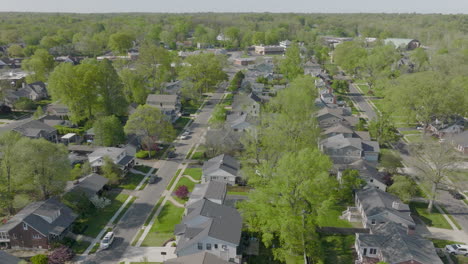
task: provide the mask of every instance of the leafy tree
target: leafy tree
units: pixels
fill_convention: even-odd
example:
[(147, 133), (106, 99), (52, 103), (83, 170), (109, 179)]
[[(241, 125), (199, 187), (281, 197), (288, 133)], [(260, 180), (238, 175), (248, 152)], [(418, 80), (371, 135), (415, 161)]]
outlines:
[(109, 60), (106, 59), (98, 63), (97, 71), (98, 69), (97, 87), (98, 102), (98, 106), (103, 107), (102, 112), (105, 115), (122, 115), (126, 114), (128, 104), (125, 98), (123, 91), (123, 84), (120, 78)]
[(69, 248), (65, 246), (62, 246), (57, 248), (49, 255), (48, 262), (50, 264), (62, 264), (66, 262), (71, 260), (74, 256), (74, 255), (73, 251)]
[(12, 44), (7, 50), (8, 56), (11, 57), (24, 57), (24, 52), (23, 48), (20, 45), (16, 44)]
[(333, 82), (331, 85), (332, 89), (338, 93), (345, 94), (349, 92), (349, 85), (347, 81), (345, 80), (333, 80)]
[(97, 119), (94, 124), (94, 133), (95, 131), (94, 144), (101, 146), (115, 146), (121, 144), (125, 142), (125, 135), (122, 124), (119, 119), (115, 116), (106, 116)]
[(362, 61), (359, 63), (363, 74), (368, 84), (371, 90), (378, 79), (387, 74), (393, 64), (401, 57), (397, 50), (391, 45), (379, 45), (370, 50), (367, 56), (363, 57)]
[(242, 82), (245, 77), (244, 73), (242, 71), (238, 71), (234, 76), (232, 80), (231, 81), (229, 88), (230, 91), (235, 91), (241, 87)]
[(191, 89), (199, 93), (200, 97), (203, 93), (207, 92), (212, 91), (215, 86), (219, 83), (223, 81), (227, 80), (227, 74), (222, 70), (226, 63), (226, 59), (224, 56), (216, 55), (209, 53), (202, 53), (202, 54), (190, 56), (186, 58), (185, 62), (190, 65), (182, 67), (179, 74), (180, 78), (192, 84)]
[(412, 198), (416, 196), (417, 192), (417, 188), (415, 188), (415, 182), (410, 179), (406, 176), (402, 175), (396, 175), (392, 177), (393, 183), (388, 189), (388, 193), (389, 192), (399, 197), (402, 201), (407, 202), (409, 202)]
[(106, 156), (104, 158), (104, 163), (101, 167), (101, 169), (103, 176), (104, 177), (108, 179), (110, 184), (118, 184), (119, 180), (120, 180), (120, 176), (122, 172), (118, 166), (114, 163), (112, 159)]
[(48, 50), (42, 49), (37, 49), (34, 54), (29, 59), (25, 59), (22, 63), (22, 68), (31, 74), (26, 77), (27, 82), (30, 83), (38, 81), (47, 82), (48, 76), (50, 72), (54, 69), (55, 62), (53, 56), (49, 54)]
[(139, 106), (134, 113), (130, 115), (129, 119), (124, 128), (125, 134), (134, 134), (138, 136), (142, 137), (148, 148), (151, 152), (153, 144), (155, 144), (159, 141), (169, 141), (175, 136), (175, 132), (170, 122), (167, 121), (165, 117), (158, 108), (146, 105)]
[(42, 254), (39, 254), (34, 256), (30, 258), (31, 263), (36, 264), (48, 264), (48, 257), (46, 255)]
[(139, 51), (139, 57), (137, 61), (136, 66), (138, 74), (142, 76), (144, 81), (148, 87), (155, 88), (159, 88), (163, 82), (168, 81), (171, 75), (171, 65), (172, 59), (171, 55), (165, 48), (149, 43), (144, 43)]
[(127, 33), (121, 32), (117, 33), (115, 33), (111, 35), (110, 34), (108, 45), (109, 48), (113, 51), (120, 54), (124, 53), (133, 46), (133, 43), (134, 37)]
[(425, 50), (423, 48), (419, 47), (412, 51), (412, 52), (410, 55), (410, 57), (412, 61), (415, 65), (415, 70), (417, 71), (421, 71), (429, 62), (429, 57)]
[(119, 72), (120, 77), (123, 83), (123, 88), (125, 97), (128, 102), (134, 102), (140, 104), (144, 104), (148, 95), (151, 91), (145, 87), (145, 81), (143, 76), (137, 72), (130, 69), (124, 69)]
[(37, 119), (43, 116), (44, 114), (43, 108), (40, 106), (39, 105), (33, 115), (34, 119)]
[(31, 99), (24, 97), (22, 97), (16, 101), (13, 106), (14, 106), (15, 109), (22, 110), (33, 110), (35, 107), (35, 103)]
[(14, 210), (13, 203), (15, 194), (18, 187), (20, 183), (16, 177), (19, 172), (15, 169), (19, 162), (16, 146), (17, 143), (21, 138), (20, 134), (10, 131), (0, 135), (0, 148), (2, 151), (2, 156), (0, 160), (0, 186), (1, 206), (8, 209), (8, 213), (12, 214)]
[(380, 145), (382, 145), (395, 142), (399, 140), (398, 131), (391, 120), (388, 114), (383, 113), (379, 115), (377, 120), (371, 120), (368, 126), (368, 129), (371, 136), (378, 141)]
[(18, 177), (22, 183), (23, 188), (34, 192), (39, 191), (39, 195), (44, 199), (47, 199), (54, 195), (60, 194), (63, 192), (66, 183), (69, 179), (70, 173), (70, 169), (68, 157), (68, 151), (66, 146), (50, 142), (44, 139), (35, 139), (23, 138), (18, 141), (15, 149), (18, 154), (18, 159), (25, 161), (17, 169), (18, 173)]
[(343, 202), (348, 203), (352, 203), (353, 201), (353, 194), (354, 190), (361, 188), (365, 183), (363, 179), (359, 177), (359, 172), (356, 170), (351, 169), (347, 169), (342, 172), (340, 187), (337, 194), (338, 194), (339, 199)]
[(224, 105), (222, 104), (217, 104), (213, 110), (212, 115), (209, 121), (209, 123), (216, 127), (221, 126), (225, 123), (227, 112)]
[(327, 213), (333, 199), (332, 195), (335, 184), (328, 174), (331, 163), (326, 155), (322, 154), (318, 149), (305, 148), (297, 152), (286, 153), (279, 161), (277, 166), (270, 171), (262, 170), (251, 176), (259, 178), (254, 185), (255, 190), (249, 192), (249, 199), (239, 205), (242, 215), (248, 226), (249, 230), (262, 233), (262, 241), (268, 248), (274, 244), (273, 253), (276, 260), (285, 261), (288, 256), (308, 256), (313, 262), (321, 258), (317, 255), (318, 241), (318, 235), (316, 231), (316, 224), (320, 216)]
[(432, 212), (433, 205), (436, 199), (437, 189), (440, 183), (455, 170), (458, 159), (451, 145), (447, 143), (435, 143), (430, 141), (430, 139), (425, 139), (422, 143), (412, 146), (410, 150), (411, 156), (413, 157), (410, 161), (410, 165), (416, 169), (417, 173), (421, 180), (431, 185), (431, 189), (429, 192), (429, 199), (428, 212)]
[(361, 65), (361, 61), (367, 56), (367, 51), (362, 47), (361, 43), (354, 41), (346, 41), (337, 46), (333, 54), (334, 61), (339, 65), (346, 71), (350, 73), (356, 74), (358, 69)]
[(294, 43), (286, 50), (285, 58), (281, 61), (279, 66), (280, 72), (284, 74), (284, 75), (288, 80), (292, 80), (303, 73), (302, 62), (300, 55), (300, 50), (298, 45)]
[(175, 192), (175, 194), (178, 198), (182, 199), (186, 199), (188, 197), (189, 191), (187, 187), (188, 186), (182, 185), (180, 186), (179, 186)]

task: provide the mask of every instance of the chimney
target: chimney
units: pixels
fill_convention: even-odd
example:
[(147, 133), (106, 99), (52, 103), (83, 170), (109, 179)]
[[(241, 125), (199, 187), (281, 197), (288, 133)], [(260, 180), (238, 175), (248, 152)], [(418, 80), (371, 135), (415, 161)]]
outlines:
[(22, 88), (26, 88), (26, 83), (24, 82), (22, 82)]
[(335, 94), (333, 97), (333, 103), (336, 104), (337, 104), (337, 97)]
[(396, 201), (393, 201), (392, 205), (392, 209), (393, 208), (397, 210), (401, 209), (398, 207), (400, 207), (400, 203)]
[(408, 235), (410, 236), (415, 234), (415, 227), (413, 226), (408, 226), (407, 229), (407, 235)]

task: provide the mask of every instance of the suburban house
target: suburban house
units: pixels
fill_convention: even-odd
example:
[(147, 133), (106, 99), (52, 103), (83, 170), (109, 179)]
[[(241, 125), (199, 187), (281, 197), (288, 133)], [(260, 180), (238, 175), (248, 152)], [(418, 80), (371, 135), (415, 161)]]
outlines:
[(365, 141), (360, 138), (347, 137), (343, 134), (338, 134), (327, 138), (320, 141), (319, 146), (323, 153), (329, 155), (332, 160), (336, 163), (340, 164), (345, 163), (351, 163), (356, 161), (362, 158), (368, 161), (378, 161), (378, 157), (380, 152), (380, 148), (378, 142), (374, 141)]
[(196, 184), (193, 190), (190, 194), (189, 199), (187, 202), (187, 206), (203, 199), (206, 199), (212, 202), (219, 204), (223, 204), (226, 196), (227, 184), (222, 182), (214, 181), (208, 181), (210, 182), (200, 184)]
[(12, 248), (36, 248), (49, 249), (53, 241), (61, 239), (77, 216), (71, 209), (54, 198), (44, 201), (34, 202), (25, 207), (6, 223), (0, 227), (0, 243), (8, 246)]
[(368, 187), (373, 187), (381, 190), (386, 191), (387, 187), (387, 181), (384, 173), (378, 171), (376, 167), (377, 163), (373, 162), (369, 162), (361, 159), (357, 161), (350, 164), (336, 164), (333, 166), (339, 182), (341, 182), (343, 172), (347, 169), (358, 170), (360, 178), (366, 181)]
[(321, 128), (325, 129), (330, 127), (338, 123), (343, 122), (353, 127), (359, 122), (359, 118), (352, 116), (348, 108), (336, 107), (337, 108), (324, 107), (317, 112), (317, 119)]
[(411, 216), (409, 205), (403, 203), (399, 198), (393, 195), (376, 188), (368, 188), (357, 191), (355, 197), (355, 201), (356, 207), (349, 207), (347, 210), (343, 212), (342, 218), (352, 221), (360, 218), (364, 227), (373, 230), (384, 223), (392, 222), (403, 225), (405, 228), (414, 229), (415, 223)]
[(239, 179), (239, 170), (240, 166), (238, 161), (234, 158), (226, 154), (222, 154), (211, 159), (205, 162), (202, 168), (202, 184), (211, 181), (218, 181), (226, 183), (230, 185), (234, 185)]
[[(0, 264), (17, 264), (21, 262), (23, 261), (22, 260), (2, 250), (0, 250)], [(26, 263), (27, 262), (22, 262), (24, 263)]]
[(7, 95), (6, 96), (5, 100), (8, 105), (12, 105), (21, 98), (27, 98), (34, 101), (37, 101), (48, 97), (47, 91), (45, 83), (41, 82), (35, 82), (30, 84), (26, 84), (24, 81), (21, 88), (17, 90), (13, 91), (9, 91)]
[(354, 134), (354, 130), (350, 127), (342, 123), (336, 123), (336, 124), (328, 128), (323, 132), (321, 134), (325, 137), (327, 138), (335, 136), (340, 134), (344, 136), (342, 137), (348, 138), (352, 138)]
[(385, 45), (391, 44), (395, 46), (395, 48), (399, 48), (405, 50), (413, 50), (421, 46), (420, 42), (418, 40), (412, 39), (392, 38), (388, 38), (384, 40)]
[(250, 58), (238, 58), (234, 59), (234, 64), (243, 66), (247, 66), (253, 64), (255, 64), (256, 60), (257, 59), (252, 57)]
[(269, 45), (271, 46), (257, 45), (259, 46), (255, 46), (255, 53), (260, 55), (279, 54), (283, 54), (285, 50), (285, 48), (281, 46)]
[(180, 100), (178, 95), (169, 95), (155, 94), (151, 94), (147, 96), (146, 104), (157, 108), (161, 110), (161, 113), (165, 115), (170, 122), (175, 122), (178, 118), (180, 115), (181, 105)]
[(468, 154), (468, 130), (451, 136), (448, 139), (453, 146), (460, 152), (464, 154)]
[(216, 203), (206, 199), (202, 199), (186, 207), (186, 213), (181, 224), (176, 225), (174, 233), (176, 238), (177, 247), (175, 252), (178, 257), (190, 255), (204, 251), (209, 252), (223, 260), (236, 263), (240, 263), (241, 257), (237, 252), (240, 241), (242, 229), (242, 220), (238, 211), (234, 208)]
[(63, 119), (62, 117), (53, 115), (45, 115), (43, 116), (36, 120), (38, 120), (52, 127), (59, 126), (72, 127), (73, 125), (71, 122), (71, 121)]
[(22, 123), (12, 129), (13, 131), (17, 132), (23, 136), (35, 139), (43, 138), (49, 141), (53, 142), (57, 142), (57, 131), (55, 128), (48, 125), (38, 120), (29, 120), (27, 121)]
[(463, 117), (455, 117), (453, 118), (445, 121), (441, 121), (437, 119), (431, 123), (427, 126), (427, 130), (437, 137), (441, 138), (463, 132), (464, 130), (465, 121)]
[(201, 252), (168, 260), (163, 263), (166, 264), (232, 264), (232, 262), (224, 261), (226, 260), (221, 259), (215, 255), (205, 251)]
[(231, 129), (236, 132), (244, 132), (249, 130), (251, 131), (255, 131), (255, 125), (257, 122), (257, 118), (254, 117), (247, 114), (243, 112), (235, 112), (227, 115), (226, 120), (226, 125)]
[(58, 102), (51, 104), (47, 107), (47, 111), (50, 115), (62, 117), (68, 116), (69, 112), (69, 108), (65, 105)]
[(125, 148), (107, 147), (103, 147), (95, 150), (88, 155), (88, 160), (90, 164), (94, 171), (97, 171), (100, 167), (104, 165), (104, 158), (107, 157), (109, 158), (116, 164), (125, 172), (129, 170), (133, 167), (134, 163), (135, 163), (134, 156), (128, 155)]
[(84, 194), (86, 197), (91, 198), (95, 196), (100, 196), (104, 187), (108, 182), (109, 180), (106, 178), (97, 174), (93, 173), (89, 175), (80, 180), (78, 184), (74, 185), (70, 191), (71, 192), (75, 192)]
[(407, 228), (400, 224), (392, 222), (388, 222), (372, 230), (371, 234), (359, 233), (356, 234), (355, 247), (358, 257), (356, 264), (376, 263), (380, 261), (393, 264), (405, 264), (409, 263), (416, 264), (443, 264), (442, 260), (440, 259), (432, 242), (418, 235), (414, 234), (414, 230)]
[(283, 47), (285, 50), (292, 44), (292, 41), (288, 40), (283, 40), (285, 41), (280, 41), (279, 46)]

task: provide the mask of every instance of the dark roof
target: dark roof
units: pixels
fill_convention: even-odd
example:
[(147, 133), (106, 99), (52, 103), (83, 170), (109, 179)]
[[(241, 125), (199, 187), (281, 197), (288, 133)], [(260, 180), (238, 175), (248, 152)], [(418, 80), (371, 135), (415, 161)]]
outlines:
[(0, 250), (0, 264), (16, 264), (22, 261), (18, 258), (4, 251)]
[(88, 197), (91, 197), (98, 193), (108, 182), (109, 181), (108, 179), (97, 174), (93, 173), (84, 178), (83, 180), (72, 189), (72, 191), (84, 192)]
[(379, 247), (384, 262), (391, 263), (400, 263), (414, 261), (423, 264), (441, 264), (443, 263), (436, 253), (436, 250), (432, 242), (418, 235), (408, 235), (405, 227), (400, 224), (389, 222), (376, 228), (372, 234), (359, 234), (357, 239), (358, 239), (361, 246), (366, 246)]
[(123, 166), (125, 166), (133, 160), (134, 160), (134, 157), (129, 155), (127, 155), (121, 159), (118, 163), (118, 165)]
[(262, 103), (263, 101), (259, 96), (258, 98), (257, 94), (252, 92), (252, 93), (249, 94), (249, 98), (253, 100), (258, 103)]
[(218, 171), (218, 170), (222, 170), (234, 176), (237, 176), (239, 168), (239, 162), (231, 156), (229, 155), (223, 154), (218, 156), (217, 156), (205, 162), (202, 169), (204, 175), (209, 175)]
[(27, 137), (39, 137), (44, 132), (48, 134), (56, 131), (56, 129), (44, 123), (37, 120), (31, 120), (29, 121), (21, 124), (15, 127), (13, 130)]
[[(408, 205), (403, 203), (399, 198), (391, 194), (385, 192), (379, 189), (373, 188), (369, 188), (367, 189), (359, 190), (356, 194), (358, 198), (362, 205), (364, 211), (368, 219), (375, 215), (380, 215), (386, 217), (390, 221), (400, 223), (407, 225), (415, 225), (413, 220), (410, 214), (410, 210)], [(394, 207), (397, 205), (397, 208)]]
[(204, 251), (197, 253), (172, 259), (169, 260), (164, 262), (164, 264), (229, 264), (231, 263), (224, 260), (223, 260), (212, 254), (205, 251)]
[(45, 201), (31, 203), (19, 212), (4, 225), (0, 227), (0, 231), (8, 231), (15, 227), (22, 222), (26, 223), (42, 234), (46, 236), (50, 234), (60, 235), (63, 231), (71, 225), (77, 216), (71, 209), (54, 198), (52, 198)]

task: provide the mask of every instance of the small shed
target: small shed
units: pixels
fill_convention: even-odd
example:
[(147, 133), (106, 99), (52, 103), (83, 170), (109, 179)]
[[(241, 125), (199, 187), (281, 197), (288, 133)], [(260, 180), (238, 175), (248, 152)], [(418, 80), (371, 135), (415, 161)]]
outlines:
[(78, 138), (79, 138), (77, 134), (75, 133), (67, 133), (67, 134), (61, 137), (61, 142), (66, 145), (71, 144), (69, 143), (74, 143), (78, 142)]

